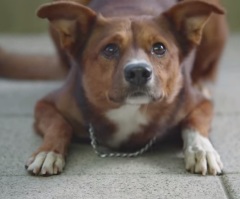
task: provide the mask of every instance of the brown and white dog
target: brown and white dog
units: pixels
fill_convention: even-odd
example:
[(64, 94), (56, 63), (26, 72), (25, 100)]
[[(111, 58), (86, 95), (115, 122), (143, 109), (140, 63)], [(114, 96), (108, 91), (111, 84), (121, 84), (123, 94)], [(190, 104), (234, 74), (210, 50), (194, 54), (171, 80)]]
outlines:
[(177, 126), (181, 128), (184, 145), (185, 167), (189, 172), (215, 175), (221, 173), (223, 166), (219, 155), (212, 145), (208, 138), (213, 112), (213, 105), (205, 86), (214, 81), (219, 60), (224, 46), (226, 35), (226, 25), (223, 11), (218, 1), (188, 0), (177, 2), (177, 0), (86, 0), (65, 1), (60, 0), (44, 5), (38, 10), (38, 17), (49, 19), (51, 33), (58, 49), (59, 54), (64, 64), (71, 68), (65, 83), (60, 89), (53, 92), (37, 103), (35, 110), (35, 128), (44, 138), (42, 145), (30, 158), (27, 162), (26, 167), (29, 172), (36, 175), (52, 175), (61, 173), (64, 167), (67, 150), (73, 136), (89, 137), (88, 130), (89, 123), (93, 126), (96, 138), (99, 144), (115, 150), (126, 149), (137, 149), (143, 147), (155, 136), (161, 137)]

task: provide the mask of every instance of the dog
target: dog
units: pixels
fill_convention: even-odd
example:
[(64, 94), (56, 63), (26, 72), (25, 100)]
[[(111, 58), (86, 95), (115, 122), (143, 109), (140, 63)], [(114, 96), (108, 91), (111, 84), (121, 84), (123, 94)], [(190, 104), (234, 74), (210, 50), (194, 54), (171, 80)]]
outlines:
[[(51, 93), (37, 103), (35, 109), (35, 128), (38, 133), (43, 136), (43, 143), (27, 161), (26, 168), (33, 175), (53, 175), (60, 174), (64, 168), (68, 147), (73, 137), (88, 138), (90, 131), (93, 147), (100, 156), (134, 156), (146, 151), (156, 139), (160, 139), (176, 127), (181, 129), (186, 170), (194, 173), (214, 175), (221, 174), (223, 167), (220, 157), (208, 138), (213, 116), (213, 104), (208, 86), (214, 82), (216, 78), (218, 64), (226, 41), (227, 31), (223, 8), (218, 1), (190, 0), (179, 1), (175, 0), (123, 0), (119, 1), (107, 0), (77, 0), (73, 1), (59, 0), (41, 6), (36, 14), (41, 18), (48, 19), (50, 23), (50, 32), (55, 43), (62, 63), (70, 69), (64, 84), (61, 88)], [(98, 150), (100, 145), (115, 152), (105, 154)], [(120, 153), (114, 151), (125, 151)]]

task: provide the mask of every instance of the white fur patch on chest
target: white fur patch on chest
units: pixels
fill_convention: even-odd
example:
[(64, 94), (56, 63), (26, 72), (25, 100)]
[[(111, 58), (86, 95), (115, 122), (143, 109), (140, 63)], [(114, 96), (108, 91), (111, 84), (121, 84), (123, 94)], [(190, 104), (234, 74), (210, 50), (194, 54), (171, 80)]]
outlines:
[(120, 108), (109, 111), (106, 114), (107, 118), (117, 126), (117, 132), (114, 133), (112, 138), (110, 139), (108, 144), (113, 147), (117, 147), (123, 142), (128, 140), (130, 136), (137, 133), (141, 131), (141, 125), (144, 125), (148, 124), (148, 120), (146, 116), (139, 110), (140, 106), (138, 105), (125, 105), (121, 107)]

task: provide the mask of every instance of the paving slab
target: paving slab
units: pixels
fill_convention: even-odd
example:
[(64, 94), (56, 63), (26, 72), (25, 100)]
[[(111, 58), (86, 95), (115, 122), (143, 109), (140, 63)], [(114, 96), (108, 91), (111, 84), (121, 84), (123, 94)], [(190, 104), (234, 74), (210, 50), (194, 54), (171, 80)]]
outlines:
[(24, 167), (25, 162), (28, 156), (34, 151), (41, 141), (40, 137), (34, 134), (32, 128), (33, 119), (25, 117), (7, 118), (9, 117), (3, 118), (0, 117), (0, 147), (0, 176), (7, 175), (15, 175), (17, 176), (22, 175), (26, 175)]
[[(71, 145), (66, 168), (63, 175), (86, 174), (92, 175), (95, 174), (158, 174), (162, 173), (177, 174), (185, 174), (187, 173), (184, 168), (184, 161), (179, 147), (167, 146), (159, 147), (140, 157), (128, 159), (120, 158), (111, 158), (103, 159), (97, 156), (93, 151), (90, 145), (85, 143), (78, 142)], [(40, 145), (42, 141), (41, 137), (35, 134), (32, 128), (33, 119), (30, 117), (0, 117), (0, 124), (1, 128), (0, 135), (1, 139), (0, 140), (0, 176), (3, 175), (27, 175), (27, 174), (24, 168), (24, 164), (27, 159)]]
[(229, 38), (224, 55), (219, 67), (219, 72), (218, 79), (216, 83), (214, 88), (215, 92), (214, 96), (216, 109), (215, 107), (215, 109), (216, 113), (223, 114), (240, 113), (240, 108), (239, 103), (240, 97), (239, 92), (240, 94), (240, 87), (238, 86), (240, 81), (240, 72), (239, 68), (240, 58), (239, 54), (240, 50), (240, 37), (237, 35), (233, 35)]
[[(222, 71), (220, 72), (221, 76), (224, 72), (224, 77), (219, 80), (214, 89), (214, 93), (213, 97), (214, 99), (214, 103), (215, 113), (220, 115), (225, 114), (236, 114), (240, 113), (240, 108), (239, 103), (240, 99), (240, 95), (237, 94), (240, 93), (239, 81), (240, 79), (240, 72), (237, 72), (231, 75), (230, 72), (226, 72)], [(226, 85), (225, 86), (225, 82), (229, 81), (231, 78), (231, 82), (230, 82)], [(240, 64), (240, 59), (239, 62)]]
[[(128, 159), (120, 158), (108, 158), (104, 159), (97, 157), (89, 144), (78, 142), (76, 142), (71, 145), (67, 161), (67, 165), (63, 175), (77, 175), (87, 174), (91, 175), (96, 174), (174, 174), (185, 174), (189, 175), (184, 168), (184, 162), (180, 147), (172, 144), (168, 146), (165, 145), (157, 147), (141, 157)], [(42, 138), (34, 133), (32, 127), (33, 119), (30, 117), (6, 117), (0, 118), (1, 131), (0, 132), (0, 160), (1, 164), (0, 169), (0, 175), (27, 175), (24, 169), (24, 164), (26, 160), (36, 149), (42, 143)], [(225, 173), (240, 173), (240, 134), (238, 130), (238, 123), (236, 123), (240, 118), (233, 116), (217, 116), (214, 121), (211, 137), (214, 144), (221, 156), (225, 167), (224, 168)]]
[(127, 175), (96, 175), (66, 176), (62, 176), (45, 178), (23, 177), (0, 177), (0, 188), (1, 186), (0, 198), (16, 199), (20, 198), (29, 199), (44, 199), (48, 198), (55, 199), (77, 198), (90, 199), (107, 199), (111, 198), (118, 199), (151, 199), (155, 198), (160, 199), (211, 199), (215, 198), (220, 199), (227, 199), (218, 177), (200, 177), (176, 175), (175, 176), (169, 175)]
[(236, 175), (236, 174), (232, 175), (227, 175), (223, 177), (223, 181), (226, 187), (227, 193), (229, 197), (229, 198), (234, 199), (239, 199), (240, 197), (240, 174)]
[[(131, 159), (115, 158), (111, 158), (103, 159), (96, 156), (89, 145), (84, 143), (73, 143), (71, 146), (68, 158), (68, 163), (64, 174), (99, 174), (97, 173), (106, 174), (121, 174), (125, 173), (134, 174), (153, 174), (168, 173), (177, 174), (186, 173), (184, 169), (184, 163), (180, 148), (172, 145), (168, 147), (168, 146), (159, 147), (140, 157)], [(39, 136), (34, 133), (32, 127), (33, 119), (27, 117), (15, 118), (0, 118), (0, 124), (1, 128), (0, 135), (0, 158), (1, 164), (0, 171), (1, 175), (27, 175), (23, 168), (26, 158), (41, 144), (42, 140)], [(227, 173), (240, 173), (240, 147), (240, 135), (235, 121), (239, 119), (239, 115), (236, 119), (233, 115), (232, 117), (232, 121), (230, 116), (226, 117), (218, 117), (214, 122), (211, 137), (214, 144), (221, 156), (225, 167), (224, 170)]]
[(135, 158), (100, 158), (95, 154), (90, 146), (75, 145), (71, 148), (68, 159), (68, 164), (65, 171), (65, 175), (69, 175), (78, 174), (78, 175), (85, 174), (122, 174), (168, 174), (188, 174), (184, 168), (184, 160), (181, 154), (180, 150), (173, 147), (165, 147), (161, 149), (152, 150), (149, 152), (139, 157)]
[(4, 35), (0, 35), (0, 46), (5, 49), (9, 51), (12, 51), (20, 53), (29, 53), (33, 54), (40, 53), (47, 54), (51, 53), (51, 54), (55, 53), (55, 49), (49, 35), (46, 33), (47, 34), (31, 35), (9, 35), (11, 34)]
[(36, 102), (55, 89), (60, 87), (61, 83), (61, 82), (50, 81), (46, 82), (36, 81), (31, 82), (29, 81), (14, 81), (0, 80), (0, 116), (6, 116), (27, 115), (32, 116)]
[(224, 172), (227, 173), (240, 173), (240, 116), (239, 114), (235, 115), (231, 115), (223, 115), (215, 117), (214, 121), (213, 122), (213, 126), (211, 135), (212, 141), (222, 158), (224, 165)]

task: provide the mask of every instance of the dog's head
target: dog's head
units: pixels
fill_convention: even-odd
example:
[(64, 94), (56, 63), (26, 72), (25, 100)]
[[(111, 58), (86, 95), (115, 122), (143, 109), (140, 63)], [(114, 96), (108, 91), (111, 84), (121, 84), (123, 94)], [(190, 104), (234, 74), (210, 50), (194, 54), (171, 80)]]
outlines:
[(121, 104), (146, 104), (163, 100), (171, 102), (179, 91), (182, 85), (183, 78), (181, 62), (193, 46), (200, 43), (203, 28), (211, 13), (223, 14), (223, 10), (215, 5), (207, 3), (203, 1), (185, 1), (177, 4), (173, 7), (156, 17), (149, 16), (127, 17), (105, 17), (97, 13), (89, 8), (73, 2), (61, 1), (60, 2), (44, 5), (39, 9), (38, 14), (41, 18), (48, 18), (53, 26), (59, 33), (62, 47), (66, 49), (72, 57), (81, 71), (82, 75), (82, 83), (88, 98), (92, 102), (101, 106), (108, 103)]

